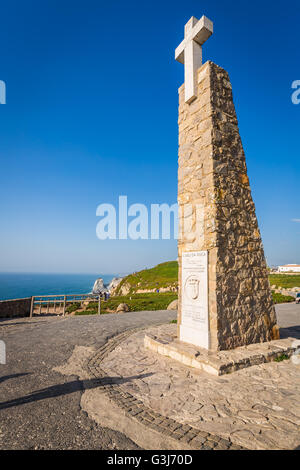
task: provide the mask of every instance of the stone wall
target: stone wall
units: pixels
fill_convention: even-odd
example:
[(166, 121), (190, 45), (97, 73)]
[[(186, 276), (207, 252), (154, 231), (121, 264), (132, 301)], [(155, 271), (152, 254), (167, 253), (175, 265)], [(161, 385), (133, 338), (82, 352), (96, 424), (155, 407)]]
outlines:
[(31, 297), (27, 298), (19, 299), (6, 300), (0, 301), (0, 318), (5, 318), (20, 317), (29, 316), (30, 314), (31, 301)]
[[(178, 246), (179, 258), (179, 280), (181, 276), (181, 257), (183, 251), (208, 250), (208, 295), (210, 342), (210, 350), (225, 350), (248, 344), (277, 339), (279, 336), (269, 283), (267, 269), (248, 178), (244, 152), (242, 146), (232, 94), (232, 88), (227, 72), (211, 62), (207, 62), (197, 71), (198, 96), (190, 105), (184, 102), (184, 85), (179, 88), (179, 169), (178, 178), (179, 234)], [(178, 326), (181, 322), (181, 289), (179, 295), (179, 311)]]

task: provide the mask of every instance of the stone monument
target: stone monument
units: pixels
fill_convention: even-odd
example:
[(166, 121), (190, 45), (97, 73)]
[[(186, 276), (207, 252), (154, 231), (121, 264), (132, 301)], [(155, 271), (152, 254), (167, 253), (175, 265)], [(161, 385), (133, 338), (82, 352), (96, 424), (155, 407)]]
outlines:
[(210, 61), (202, 65), (202, 44), (213, 34), (213, 23), (203, 16), (199, 21), (193, 16), (185, 26), (185, 36), (175, 53), (175, 58), (185, 66), (185, 82), (179, 89), (179, 162), (178, 185), (179, 223), (179, 287), (178, 336), (181, 341), (213, 351), (226, 350), (255, 343), (265, 342), (280, 338), (268, 278), (267, 268), (248, 178), (245, 157), (239, 132), (229, 76), (225, 70)]

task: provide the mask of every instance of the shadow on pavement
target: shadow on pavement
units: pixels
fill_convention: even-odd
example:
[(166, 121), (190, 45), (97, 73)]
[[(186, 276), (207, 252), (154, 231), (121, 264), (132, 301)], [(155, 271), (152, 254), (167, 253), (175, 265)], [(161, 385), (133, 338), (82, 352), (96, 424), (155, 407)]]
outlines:
[[(9, 408), (46, 399), (70, 394), (78, 391), (82, 391), (86, 389), (91, 389), (103, 386), (109, 384), (121, 384), (132, 381), (132, 380), (145, 378), (154, 374), (148, 373), (136, 376), (126, 377), (123, 378), (119, 377), (107, 377), (100, 379), (76, 380), (62, 384), (56, 385), (36, 391), (29, 395), (12, 400), (0, 403), (0, 410)], [(15, 374), (16, 376), (25, 374)]]
[(30, 375), (30, 373), (16, 373), (18, 374), (14, 374), (0, 377), (0, 383), (4, 382), (4, 381), (20, 377), (21, 376)]
[(290, 327), (280, 328), (280, 338), (282, 339), (290, 337), (297, 339), (300, 339), (300, 326), (292, 326)]
[[(0, 327), (3, 326), (14, 326), (35, 324), (45, 323), (47, 322), (47, 318), (44, 318), (44, 320), (40, 317), (41, 318), (34, 317), (30, 318), (28, 317), (24, 317), (25, 319), (25, 321), (15, 321), (11, 319), (7, 318), (0, 319)], [(54, 317), (54, 315), (51, 315), (51, 317)], [(38, 320), (39, 321), (34, 321), (34, 320)], [(68, 317), (64, 317), (62, 318), (66, 318)]]

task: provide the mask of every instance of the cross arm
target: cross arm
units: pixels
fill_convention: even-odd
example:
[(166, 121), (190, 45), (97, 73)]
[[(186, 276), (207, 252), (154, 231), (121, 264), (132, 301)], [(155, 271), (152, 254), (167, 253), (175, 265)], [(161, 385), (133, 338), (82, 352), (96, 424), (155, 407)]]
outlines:
[(196, 41), (201, 47), (206, 41), (213, 33), (213, 22), (206, 17), (207, 16), (202, 16), (201, 18), (189, 32), (179, 46), (175, 49), (175, 59), (181, 63), (184, 63), (184, 50), (187, 44), (192, 40)]

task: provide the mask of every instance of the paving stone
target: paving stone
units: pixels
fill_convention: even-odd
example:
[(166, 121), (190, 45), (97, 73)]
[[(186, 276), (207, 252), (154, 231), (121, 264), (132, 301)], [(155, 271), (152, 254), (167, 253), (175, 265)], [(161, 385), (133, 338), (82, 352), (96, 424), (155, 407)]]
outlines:
[[(226, 450), (230, 447), (224, 444), (221, 444), (219, 441), (214, 449), (215, 450)], [(230, 448), (231, 450), (231, 447)]]
[(192, 442), (193, 436), (191, 436), (187, 433), (181, 437), (180, 436), (180, 440), (179, 438), (180, 442), (184, 442), (189, 443), (191, 440)]
[(216, 448), (217, 443), (216, 441), (208, 440), (207, 440), (205, 444), (206, 446), (212, 448), (212, 450), (215, 446)]
[(213, 450), (212, 447), (208, 446), (205, 444), (201, 447), (201, 450), (210, 450), (208, 451)]
[(191, 444), (196, 446), (197, 447), (198, 447), (205, 443), (206, 441), (206, 439), (205, 438), (196, 436), (191, 442)]

